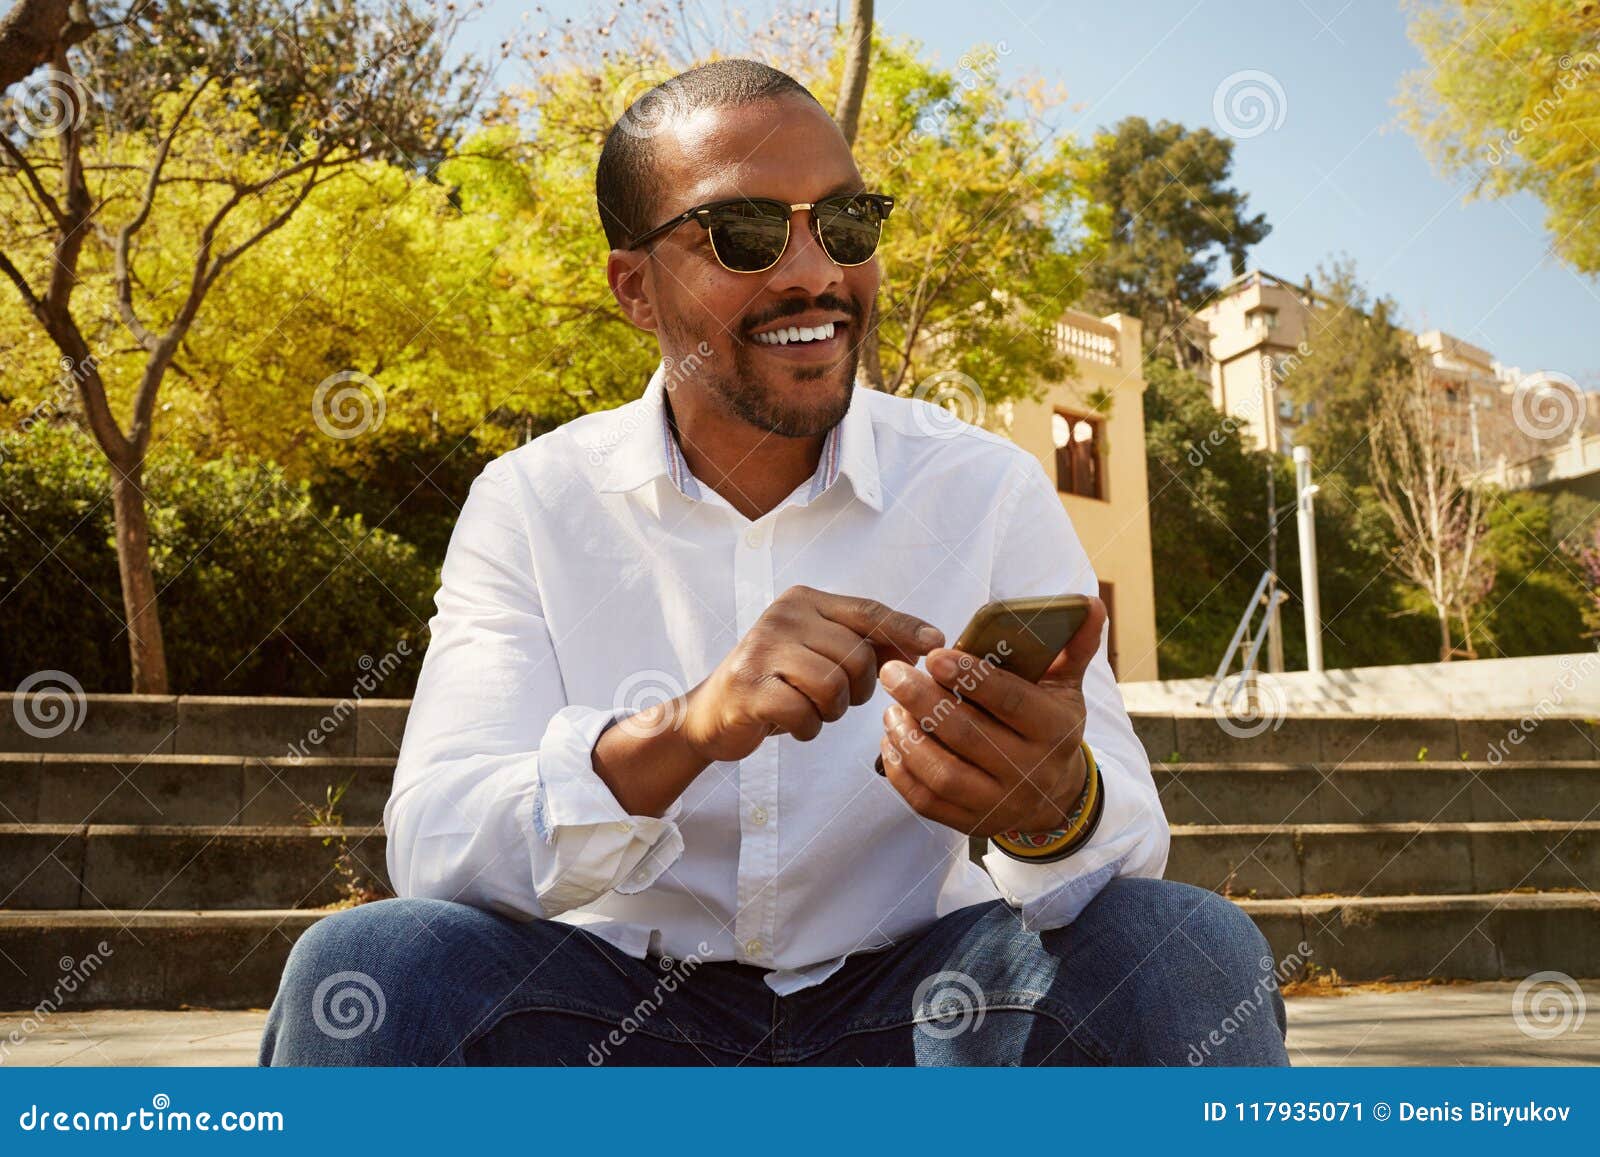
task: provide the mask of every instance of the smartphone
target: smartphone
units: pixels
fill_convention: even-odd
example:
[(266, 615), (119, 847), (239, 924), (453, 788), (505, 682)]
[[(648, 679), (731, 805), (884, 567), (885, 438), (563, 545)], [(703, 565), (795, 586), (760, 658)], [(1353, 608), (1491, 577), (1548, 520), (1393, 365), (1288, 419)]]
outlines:
[[(1086, 619), (1089, 612), (1090, 598), (1083, 595), (1055, 595), (997, 600), (980, 607), (954, 644), (955, 648), (1032, 682), (1038, 682)], [(874, 763), (878, 775), (884, 774), (881, 754)]]

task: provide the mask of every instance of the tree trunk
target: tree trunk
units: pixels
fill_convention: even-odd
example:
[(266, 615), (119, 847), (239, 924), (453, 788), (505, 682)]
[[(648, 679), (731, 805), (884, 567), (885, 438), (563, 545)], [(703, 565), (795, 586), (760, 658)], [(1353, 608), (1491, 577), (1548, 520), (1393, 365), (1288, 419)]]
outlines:
[(1449, 662), (1453, 657), (1453, 647), (1447, 609), (1441, 606), (1437, 608), (1440, 630), (1441, 642), (1440, 661)]
[(142, 486), (143, 459), (129, 462), (126, 469), (118, 462), (111, 462), (111, 478), (117, 554), (129, 642), (132, 690), (136, 694), (167, 694), (168, 676), (149, 546), (148, 517)]
[(87, 39), (95, 29), (87, 0), (20, 0), (0, 18), (0, 91), (26, 78), (39, 65), (55, 62), (66, 49)]
[(874, 8), (873, 0), (852, 0), (850, 40), (834, 117), (848, 144), (853, 147), (856, 138), (860, 112), (869, 71)]
[(860, 372), (871, 389), (881, 392), (886, 390), (881, 360), (877, 328), (879, 317), (876, 299), (869, 312), (866, 331), (863, 335), (859, 354)]

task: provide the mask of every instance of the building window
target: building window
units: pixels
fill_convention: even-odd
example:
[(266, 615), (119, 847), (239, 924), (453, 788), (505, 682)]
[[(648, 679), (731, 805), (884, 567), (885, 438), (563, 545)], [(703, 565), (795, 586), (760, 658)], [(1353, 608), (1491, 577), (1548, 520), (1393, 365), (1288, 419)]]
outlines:
[(1106, 496), (1103, 475), (1102, 449), (1103, 445), (1103, 421), (1056, 409), (1052, 419), (1052, 432), (1056, 463), (1057, 485), (1059, 491), (1084, 497), (1104, 500)]

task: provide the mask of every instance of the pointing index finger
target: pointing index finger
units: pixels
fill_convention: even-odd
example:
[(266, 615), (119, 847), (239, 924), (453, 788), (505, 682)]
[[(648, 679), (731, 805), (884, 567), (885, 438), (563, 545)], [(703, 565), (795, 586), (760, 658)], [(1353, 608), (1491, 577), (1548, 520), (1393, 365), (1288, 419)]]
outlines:
[(864, 597), (823, 594), (817, 601), (816, 608), (819, 614), (852, 630), (873, 645), (879, 655), (880, 663), (891, 658), (900, 658), (913, 664), (923, 655), (944, 643), (944, 635), (939, 629), (912, 615), (895, 610), (876, 600)]

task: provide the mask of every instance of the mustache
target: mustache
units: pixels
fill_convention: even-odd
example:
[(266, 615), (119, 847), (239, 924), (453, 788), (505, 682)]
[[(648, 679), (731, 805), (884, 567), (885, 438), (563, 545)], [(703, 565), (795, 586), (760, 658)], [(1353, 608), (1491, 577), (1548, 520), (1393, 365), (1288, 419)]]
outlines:
[(847, 314), (852, 323), (859, 322), (864, 311), (858, 302), (830, 293), (826, 293), (812, 299), (789, 299), (760, 314), (747, 318), (742, 328), (747, 335), (755, 329), (785, 318), (816, 310), (832, 310)]

